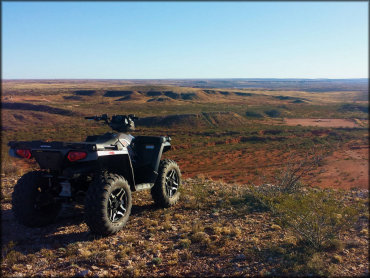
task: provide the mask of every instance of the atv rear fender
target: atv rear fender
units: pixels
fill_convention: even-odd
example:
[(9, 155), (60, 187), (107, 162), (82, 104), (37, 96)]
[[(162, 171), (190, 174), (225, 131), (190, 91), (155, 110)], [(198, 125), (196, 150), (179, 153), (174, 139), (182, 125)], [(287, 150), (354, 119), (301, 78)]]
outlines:
[(98, 161), (97, 159), (99, 169), (109, 171), (107, 172), (119, 174), (124, 177), (128, 182), (130, 186), (131, 191), (135, 191), (135, 182), (134, 173), (130, 157), (128, 153), (127, 149), (120, 151), (97, 151), (98, 157)]
[[(104, 170), (124, 176), (133, 191), (135, 190), (135, 184), (134, 173), (127, 147), (123, 147), (119, 150), (115, 149), (107, 149), (96, 144), (87, 142), (81, 143), (47, 142), (37, 141), (13, 141), (9, 143), (10, 148), (9, 152), (10, 156), (22, 158), (15, 153), (15, 149), (29, 149), (41, 169), (47, 169), (54, 173), (65, 177), (68, 179), (73, 179), (78, 177), (78, 176), (91, 174), (100, 170)], [(82, 151), (87, 153), (86, 158), (73, 162), (68, 161), (67, 154), (71, 151)]]

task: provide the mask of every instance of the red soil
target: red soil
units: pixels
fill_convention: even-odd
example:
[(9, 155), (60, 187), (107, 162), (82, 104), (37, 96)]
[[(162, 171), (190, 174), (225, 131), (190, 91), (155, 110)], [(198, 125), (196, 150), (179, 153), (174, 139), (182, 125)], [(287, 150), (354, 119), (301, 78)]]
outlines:
[(354, 121), (355, 120), (345, 119), (321, 119), (323, 118), (317, 119), (295, 119), (285, 118), (284, 121), (286, 125), (293, 126), (300, 125), (305, 126), (309, 126), (330, 127), (347, 127), (351, 128), (355, 127), (359, 127), (359, 124)]
[[(274, 170), (284, 167), (284, 161), (279, 150), (259, 150), (255, 151), (247, 150), (240, 150), (226, 153), (221, 152), (212, 154), (212, 156), (204, 156), (194, 157), (181, 155), (175, 158), (179, 163), (183, 173), (184, 177), (193, 177), (199, 175), (231, 183), (251, 184), (252, 183), (258, 184), (269, 181), (264, 179), (263, 176), (269, 177), (273, 175)], [(368, 175), (369, 171), (369, 147), (365, 145), (355, 146), (348, 145), (343, 148), (335, 152), (324, 160), (324, 164), (306, 183), (314, 186), (347, 189), (354, 187), (359, 188), (368, 188), (369, 179)]]
[(323, 168), (324, 172), (317, 176), (319, 182), (318, 184), (323, 187), (328, 187), (348, 189), (353, 187), (360, 188), (368, 188), (369, 184), (369, 146), (364, 145), (354, 147), (349, 146), (345, 149), (332, 153), (334, 154), (326, 159), (326, 163)]

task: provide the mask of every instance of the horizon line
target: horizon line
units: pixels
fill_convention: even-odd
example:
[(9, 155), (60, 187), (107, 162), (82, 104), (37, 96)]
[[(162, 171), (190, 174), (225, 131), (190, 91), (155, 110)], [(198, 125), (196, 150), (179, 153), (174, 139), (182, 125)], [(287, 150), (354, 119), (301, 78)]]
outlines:
[(232, 79), (234, 80), (238, 79), (251, 80), (274, 79), (275, 80), (338, 80), (359, 79), (369, 79), (369, 77), (352, 77), (330, 78), (319, 78), (321, 77), (316, 78), (296, 77), (286, 77), (282, 78), (274, 77), (227, 77), (223, 78), (2, 78), (1, 81), (20, 80), (228, 80)]

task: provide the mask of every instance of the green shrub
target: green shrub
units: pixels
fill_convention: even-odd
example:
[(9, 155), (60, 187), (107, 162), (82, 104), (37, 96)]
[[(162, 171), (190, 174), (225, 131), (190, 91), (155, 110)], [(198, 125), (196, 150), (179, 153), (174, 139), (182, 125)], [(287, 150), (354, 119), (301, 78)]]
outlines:
[(356, 111), (360, 111), (365, 113), (369, 113), (369, 107), (367, 105), (363, 105), (352, 103), (345, 103), (347, 104), (342, 104), (338, 109), (338, 111), (342, 112), (351, 111), (349, 112)]
[(276, 201), (272, 203), (272, 209), (276, 217), (278, 223), (284, 227), (290, 228), (298, 238), (306, 242), (315, 249), (320, 250), (329, 245), (331, 241), (337, 240), (340, 232), (347, 227), (352, 225), (356, 219), (357, 211), (354, 207), (347, 207), (342, 204), (333, 196), (329, 193), (324, 191), (313, 191), (311, 190), (304, 194), (281, 194)]
[(344, 206), (333, 194), (327, 191), (306, 188), (305, 190), (301, 181), (302, 177), (306, 176), (321, 165), (323, 158), (329, 153), (326, 151), (319, 151), (314, 149), (302, 155), (294, 154), (289, 157), (284, 168), (278, 170), (271, 185), (267, 183), (257, 187), (251, 187), (245, 197), (245, 201), (250, 209), (262, 211), (270, 210), (275, 217), (276, 222), (281, 226), (291, 229), (297, 238), (305, 242), (310, 246), (317, 250), (333, 245), (338, 238), (339, 233), (346, 227), (350, 226), (359, 216), (360, 211), (357, 208)]
[(152, 263), (155, 265), (160, 265), (162, 263), (162, 259), (159, 257), (155, 257), (152, 259)]
[(248, 206), (248, 211), (251, 212), (262, 212), (269, 211), (270, 207), (268, 199), (269, 199), (268, 196), (262, 195), (264, 194), (260, 192), (261, 187), (257, 187), (259, 188), (253, 188), (248, 192), (245, 195), (244, 200), (245, 202)]
[(279, 117), (281, 116), (281, 112), (279, 110), (275, 109), (270, 109), (272, 110), (267, 110), (263, 112), (270, 117), (274, 118)]
[(339, 234), (345, 229), (353, 225), (359, 216), (359, 206), (345, 206), (330, 193), (322, 190), (308, 189), (305, 193), (299, 192), (289, 193), (280, 191), (271, 185), (263, 185), (250, 190), (246, 195), (245, 199), (250, 211), (270, 211), (274, 217), (274, 221), (283, 228), (291, 230), (296, 238), (308, 245), (308, 247), (318, 250), (335, 249), (340, 249), (339, 242)]
[(246, 115), (247, 117), (262, 118), (263, 116), (263, 115), (257, 112), (253, 111), (246, 111)]

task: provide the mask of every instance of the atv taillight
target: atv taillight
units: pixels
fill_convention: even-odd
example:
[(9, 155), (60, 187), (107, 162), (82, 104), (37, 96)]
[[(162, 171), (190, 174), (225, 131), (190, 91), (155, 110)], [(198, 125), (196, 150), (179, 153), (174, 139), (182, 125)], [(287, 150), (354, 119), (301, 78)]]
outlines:
[(67, 157), (69, 161), (73, 162), (74, 161), (80, 160), (86, 158), (87, 154), (86, 152), (75, 151), (71, 151), (69, 152)]
[(16, 154), (24, 158), (30, 159), (32, 155), (30, 151), (31, 150), (25, 149), (17, 149), (16, 152)]

